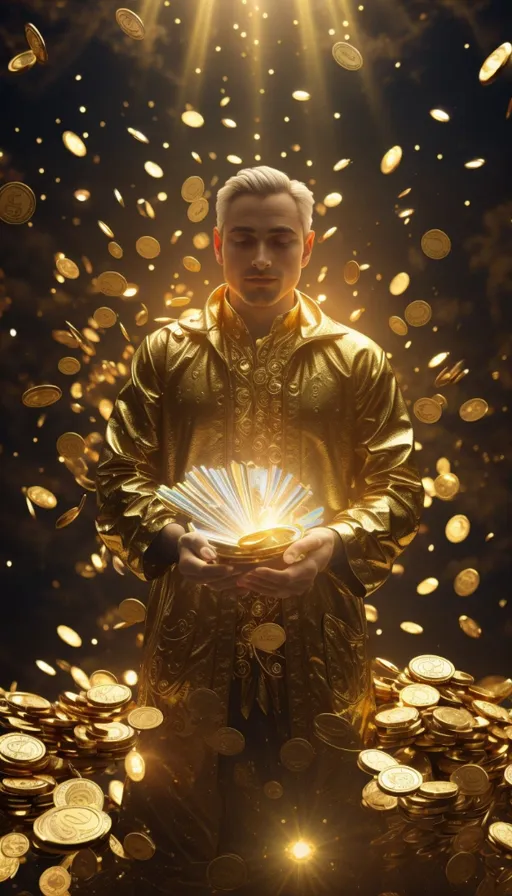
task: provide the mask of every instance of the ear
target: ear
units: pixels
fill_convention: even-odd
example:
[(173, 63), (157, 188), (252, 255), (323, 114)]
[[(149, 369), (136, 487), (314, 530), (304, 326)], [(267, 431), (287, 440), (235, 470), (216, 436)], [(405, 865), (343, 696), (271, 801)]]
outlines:
[(306, 238), (303, 253), (301, 264), (301, 267), (305, 267), (309, 263), (316, 233), (311, 230)]
[(222, 237), (216, 225), (213, 229), (214, 245), (214, 250), (217, 262), (222, 265), (223, 264), (222, 249)]

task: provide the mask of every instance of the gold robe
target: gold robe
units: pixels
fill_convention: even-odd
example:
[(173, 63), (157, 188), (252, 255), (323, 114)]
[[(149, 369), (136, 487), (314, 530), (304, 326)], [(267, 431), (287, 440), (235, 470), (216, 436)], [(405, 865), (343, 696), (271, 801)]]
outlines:
[[(256, 695), (261, 708), (285, 712), (289, 737), (305, 739), (319, 749), (314, 720), (320, 713), (336, 713), (350, 724), (361, 746), (372, 743), (373, 728), (369, 721), (373, 706), (364, 601), (387, 580), (394, 562), (418, 532), (424, 490), (413, 460), (413, 431), (406, 405), (384, 350), (369, 338), (327, 316), (313, 299), (296, 289), (294, 308), (274, 320), (270, 333), (255, 346), (245, 324), (226, 298), (226, 283), (212, 291), (202, 311), (191, 317), (170, 323), (147, 336), (134, 354), (130, 378), (120, 391), (106, 430), (106, 442), (97, 472), (98, 505), (96, 528), (104, 544), (143, 581), (152, 581), (146, 619), (144, 655), (139, 682), (139, 703), (160, 707), (183, 746), (192, 735), (185, 697), (199, 687), (215, 690), (222, 708), (220, 723), (227, 726), (230, 687), (234, 676), (243, 679), (243, 711), (246, 718)], [(351, 575), (340, 577), (333, 566), (318, 575), (312, 588), (303, 595), (276, 602), (251, 592), (242, 597), (234, 590), (220, 592), (183, 582), (176, 563), (164, 570), (144, 567), (144, 553), (159, 530), (169, 522), (183, 522), (154, 495), (159, 483), (175, 484), (195, 465), (226, 466), (232, 459), (264, 466), (275, 463), (313, 489), (314, 506), (324, 506), (323, 525), (333, 527), (342, 540)], [(260, 621), (281, 621), (287, 638), (278, 654), (259, 661), (260, 675), (256, 684), (249, 631)], [(179, 798), (193, 802), (193, 790), (199, 779), (214, 781), (218, 756), (198, 748), (197, 764)], [(215, 851), (214, 833), (204, 851)], [(204, 792), (197, 802), (206, 814)]]

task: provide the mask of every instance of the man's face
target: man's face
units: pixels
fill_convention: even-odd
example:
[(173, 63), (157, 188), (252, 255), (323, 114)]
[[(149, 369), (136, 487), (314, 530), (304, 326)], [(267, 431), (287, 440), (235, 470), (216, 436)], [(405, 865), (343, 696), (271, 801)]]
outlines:
[[(304, 240), (297, 206), (292, 196), (286, 193), (263, 196), (252, 194), (242, 194), (234, 198), (228, 208), (222, 240), (217, 227), (214, 227), (214, 248), (218, 263), (223, 265), (224, 277), (231, 294), (237, 295), (244, 303), (253, 307), (268, 307), (274, 305), (293, 290), (299, 282), (302, 268), (308, 264), (316, 232), (311, 231)], [(262, 277), (271, 278), (265, 281)]]

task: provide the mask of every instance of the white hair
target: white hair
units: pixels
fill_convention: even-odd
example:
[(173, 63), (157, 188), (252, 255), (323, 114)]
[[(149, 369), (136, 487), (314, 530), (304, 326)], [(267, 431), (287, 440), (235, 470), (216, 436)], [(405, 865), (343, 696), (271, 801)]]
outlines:
[(228, 205), (236, 195), (244, 193), (255, 193), (263, 196), (285, 192), (289, 193), (295, 200), (298, 210), (305, 238), (310, 231), (312, 222), (314, 201), (314, 195), (305, 184), (297, 180), (291, 180), (286, 173), (268, 166), (258, 166), (240, 170), (236, 176), (230, 177), (222, 188), (218, 190), (216, 203), (217, 227), (222, 237)]

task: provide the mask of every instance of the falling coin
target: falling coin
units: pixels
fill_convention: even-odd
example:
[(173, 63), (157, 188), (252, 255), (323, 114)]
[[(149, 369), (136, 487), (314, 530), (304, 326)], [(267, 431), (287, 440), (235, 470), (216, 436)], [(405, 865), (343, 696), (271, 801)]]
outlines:
[(460, 491), (460, 482), (457, 476), (453, 473), (441, 473), (434, 481), (434, 489), (437, 496), (438, 497), (443, 500), (450, 500)]
[(87, 153), (87, 147), (81, 138), (75, 133), (71, 131), (65, 131), (62, 135), (62, 139), (65, 146), (71, 153), (78, 157), (84, 157)]
[(396, 335), (403, 336), (407, 335), (408, 331), (408, 327), (406, 322), (398, 316), (394, 315), (390, 317), (388, 322), (391, 329)]
[(107, 247), (109, 252), (114, 258), (119, 259), (123, 257), (123, 249), (116, 241), (109, 242)]
[(402, 150), (400, 146), (396, 145), (386, 152), (381, 161), (380, 169), (383, 174), (391, 174), (398, 166), (402, 158)]
[(138, 730), (149, 730), (160, 726), (164, 719), (163, 713), (158, 709), (154, 707), (139, 707), (130, 712), (127, 719), (129, 725)]
[(155, 845), (149, 836), (145, 834), (137, 832), (131, 832), (124, 837), (123, 844), (126, 853), (133, 858), (141, 861), (145, 861), (152, 858), (156, 851)]
[(430, 321), (432, 314), (431, 306), (426, 301), (418, 300), (409, 304), (406, 308), (404, 314), (407, 323), (412, 326), (419, 327), (423, 326)]
[(459, 543), (465, 540), (470, 531), (470, 522), (466, 515), (458, 514), (450, 518), (446, 524), (445, 531), (446, 538), (453, 543)]
[(476, 638), (480, 637), (482, 633), (482, 629), (475, 620), (465, 615), (461, 615), (459, 618), (459, 625), (462, 631), (470, 637)]
[(183, 265), (188, 271), (193, 272), (199, 272), (201, 269), (201, 264), (198, 259), (192, 256), (185, 256), (183, 259)]
[(157, 257), (160, 253), (161, 249), (159, 241), (153, 237), (149, 236), (142, 236), (136, 240), (136, 250), (138, 254), (147, 259), (151, 259)]
[(426, 232), (421, 239), (421, 246), (422, 250), (426, 256), (432, 259), (439, 260), (444, 258), (451, 252), (451, 242), (449, 237), (441, 230), (437, 229), (433, 229)]
[(57, 259), (56, 264), (57, 269), (61, 275), (68, 279), (77, 279), (80, 275), (80, 271), (78, 267), (75, 262), (65, 257)]
[(442, 414), (442, 409), (438, 402), (430, 398), (422, 398), (415, 401), (413, 408), (415, 416), (422, 422), (432, 424), (438, 421)]
[(460, 596), (468, 596), (474, 593), (478, 588), (480, 581), (480, 577), (478, 572), (471, 568), (460, 571), (454, 581), (454, 591)]
[(70, 524), (78, 517), (82, 510), (85, 503), (86, 498), (86, 494), (84, 494), (79, 505), (75, 507), (71, 508), (64, 513), (56, 520), (55, 527), (57, 529), (63, 528)]
[(28, 43), (38, 62), (44, 64), (48, 62), (48, 56), (44, 40), (41, 34), (33, 24), (27, 23), (25, 26), (25, 35)]
[(181, 192), (181, 196), (185, 201), (190, 203), (196, 201), (202, 197), (205, 190), (205, 185), (202, 179), (198, 176), (192, 176), (187, 178), (182, 185)]
[(192, 222), (197, 223), (203, 220), (207, 215), (209, 211), (209, 202), (204, 198), (200, 198), (200, 199), (193, 201), (189, 206), (187, 210), (187, 216)]
[(484, 399), (477, 398), (466, 401), (462, 404), (459, 410), (459, 414), (462, 420), (469, 422), (473, 422), (481, 419), (487, 414), (488, 408), (487, 402)]
[(79, 372), (81, 368), (81, 364), (79, 360), (71, 356), (67, 356), (60, 359), (57, 366), (59, 371), (60, 372), (67, 375), (74, 375)]
[(119, 606), (119, 612), (124, 621), (131, 623), (131, 624), (144, 622), (146, 615), (146, 606), (140, 601), (133, 598), (124, 599)]
[(505, 42), (496, 49), (486, 58), (479, 71), (479, 79), (481, 83), (490, 83), (496, 77), (500, 70), (506, 66), (512, 54), (512, 44), (509, 42)]
[(136, 40), (142, 40), (145, 36), (145, 27), (143, 22), (140, 17), (130, 10), (125, 8), (118, 8), (115, 14), (116, 20), (122, 31), (128, 36)]
[(115, 325), (117, 321), (117, 314), (113, 310), (106, 306), (103, 306), (95, 310), (93, 317), (97, 324), (102, 328), (109, 328)]
[(117, 296), (122, 295), (127, 288), (128, 284), (124, 276), (118, 272), (112, 271), (105, 271), (98, 276), (96, 280), (97, 287), (104, 295), (111, 296)]
[(401, 272), (394, 277), (391, 282), (389, 286), (389, 290), (392, 295), (398, 296), (404, 293), (408, 287), (410, 283), (410, 279), (409, 275), (405, 272)]
[(42, 385), (32, 387), (25, 391), (22, 396), (22, 401), (25, 406), (39, 408), (51, 405), (58, 401), (62, 396), (62, 392), (59, 387), (52, 385)]
[(40, 486), (32, 486), (27, 489), (28, 496), (33, 503), (42, 508), (47, 509), (53, 509), (57, 504), (57, 500), (54, 494), (50, 491)]
[(18, 54), (9, 61), (8, 65), (8, 69), (10, 72), (19, 73), (27, 70), (31, 68), (37, 63), (37, 58), (31, 49)]
[(74, 432), (68, 432), (61, 435), (57, 440), (56, 446), (59, 454), (64, 457), (73, 458), (79, 457), (85, 452), (86, 444), (82, 436)]
[(361, 69), (363, 62), (362, 54), (354, 47), (346, 42), (338, 41), (332, 46), (332, 54), (337, 64), (347, 70), (354, 71)]
[(358, 282), (360, 275), (360, 268), (358, 263), (354, 260), (349, 260), (345, 265), (343, 270), (343, 274), (345, 282), (349, 285), (354, 285)]
[(29, 186), (21, 182), (12, 181), (5, 184), (0, 188), (0, 220), (10, 224), (23, 224), (30, 220), (34, 213), (36, 206), (36, 201), (35, 194)]

